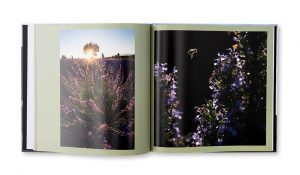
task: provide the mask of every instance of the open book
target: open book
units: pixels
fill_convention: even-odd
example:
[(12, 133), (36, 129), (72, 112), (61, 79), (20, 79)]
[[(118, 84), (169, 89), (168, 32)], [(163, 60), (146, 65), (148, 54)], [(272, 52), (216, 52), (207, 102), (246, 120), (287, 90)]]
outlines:
[(160, 152), (213, 152), (236, 151), (276, 151), (276, 25), (195, 25), (163, 24), (37, 24), (33, 25), (23, 25), (22, 30), (23, 37), (22, 50), (22, 151), (43, 151), (82, 154), (128, 155), (146, 153), (151, 151)]

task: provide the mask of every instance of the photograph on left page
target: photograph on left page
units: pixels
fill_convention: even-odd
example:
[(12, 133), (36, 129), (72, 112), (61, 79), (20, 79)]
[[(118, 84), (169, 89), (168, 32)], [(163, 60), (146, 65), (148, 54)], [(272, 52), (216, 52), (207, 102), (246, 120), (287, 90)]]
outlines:
[(60, 130), (60, 146), (65, 147), (92, 148), (97, 149), (120, 150), (130, 150), (134, 149), (135, 137), (135, 40), (135, 31), (131, 29), (83, 29), (81, 30), (62, 30), (60, 33)]

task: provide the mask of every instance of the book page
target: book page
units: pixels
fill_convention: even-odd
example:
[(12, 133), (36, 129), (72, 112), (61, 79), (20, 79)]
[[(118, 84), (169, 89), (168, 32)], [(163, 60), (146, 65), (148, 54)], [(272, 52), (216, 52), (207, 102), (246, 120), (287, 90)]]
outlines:
[(36, 25), (36, 77), (37, 101), (36, 105), (37, 113), (37, 150), (69, 153), (90, 154), (94, 155), (101, 154), (115, 155), (138, 154), (145, 153), (150, 150), (150, 70), (149, 66), (150, 60), (150, 25), (120, 24), (85, 24), (71, 25)]
[(232, 151), (273, 151), (273, 122), (274, 114), (273, 110), (274, 102), (273, 92), (274, 84), (273, 77), (274, 71), (273, 67), (274, 33), (274, 26), (236, 26), (230, 25), (226, 26), (216, 25), (155, 25), (153, 32), (153, 95), (153, 138), (153, 151), (172, 152), (209, 152)]

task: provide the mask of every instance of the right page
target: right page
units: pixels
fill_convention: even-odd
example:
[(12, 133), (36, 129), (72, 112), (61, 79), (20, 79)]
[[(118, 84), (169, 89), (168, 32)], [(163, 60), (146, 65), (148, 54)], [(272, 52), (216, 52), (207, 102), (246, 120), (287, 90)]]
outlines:
[(275, 104), (275, 62), (276, 26), (268, 25), (253, 26), (239, 25), (154, 25), (152, 32), (153, 74), (152, 80), (153, 89), (152, 144), (153, 151), (168, 152), (211, 152), (234, 151), (275, 151), (275, 119), (276, 115)]

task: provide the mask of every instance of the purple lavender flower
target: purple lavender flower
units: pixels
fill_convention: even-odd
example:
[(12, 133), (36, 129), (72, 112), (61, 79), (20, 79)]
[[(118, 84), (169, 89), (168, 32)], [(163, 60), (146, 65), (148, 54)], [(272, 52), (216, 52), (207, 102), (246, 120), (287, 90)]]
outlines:
[(172, 109), (172, 116), (175, 118), (181, 119), (182, 117), (180, 116), (184, 113), (182, 112), (181, 112), (176, 109)]
[[(212, 91), (211, 100), (199, 107), (196, 107), (196, 114), (195, 121), (198, 126), (196, 130), (193, 134), (192, 143), (196, 146), (211, 144), (221, 144), (224, 142), (225, 132), (234, 133), (231, 128), (230, 132), (226, 129), (231, 125), (232, 121), (237, 119), (238, 115), (233, 116), (237, 111), (242, 112), (244, 111), (247, 104), (247, 100), (246, 93), (242, 93), (247, 87), (247, 77), (251, 74), (245, 73), (244, 68), (246, 61), (245, 57), (242, 51), (241, 52), (240, 44), (236, 44), (231, 48), (227, 49), (224, 53), (218, 53), (216, 59), (214, 59), (214, 66), (215, 68), (209, 79), (209, 87)], [(233, 105), (225, 107), (221, 100), (221, 94), (229, 92), (233, 95), (225, 98), (231, 98), (227, 101), (233, 101)], [(242, 42), (246, 39), (245, 35), (238, 34), (232, 39), (236, 42)], [(211, 137), (217, 138), (216, 141), (209, 142)], [(248, 50), (249, 54), (252, 51)]]
[(159, 86), (163, 86), (166, 90), (164, 94), (159, 94), (166, 96), (166, 102), (164, 108), (166, 108), (166, 111), (170, 111), (165, 115), (165, 120), (167, 120), (167, 125), (165, 126), (166, 136), (168, 137), (168, 141), (174, 145), (179, 145), (183, 144), (181, 140), (184, 140), (179, 127), (178, 126), (178, 122), (182, 119), (182, 115), (183, 113), (177, 109), (177, 108), (179, 101), (177, 98), (177, 80), (176, 82), (177, 77), (176, 74), (178, 71), (176, 67), (173, 68), (170, 72), (167, 67), (167, 63), (156, 63), (154, 66), (154, 72), (155, 80), (161, 85)]

